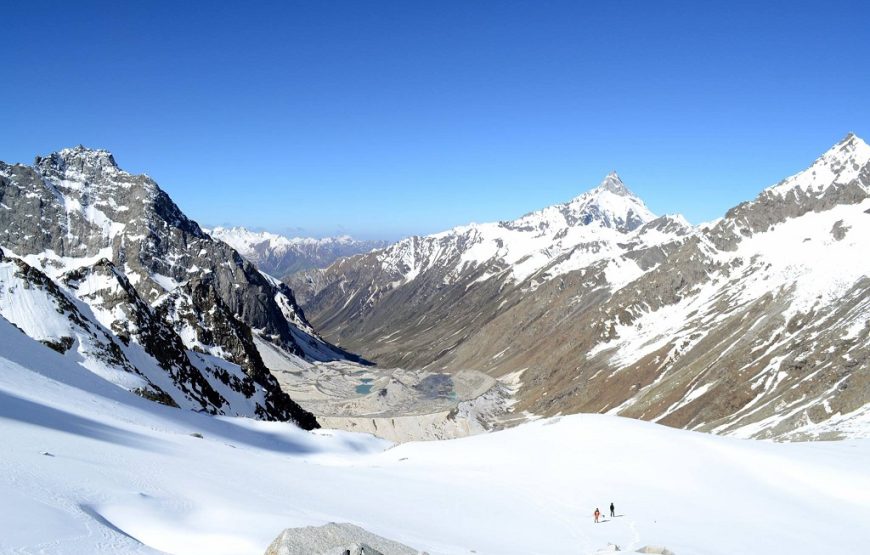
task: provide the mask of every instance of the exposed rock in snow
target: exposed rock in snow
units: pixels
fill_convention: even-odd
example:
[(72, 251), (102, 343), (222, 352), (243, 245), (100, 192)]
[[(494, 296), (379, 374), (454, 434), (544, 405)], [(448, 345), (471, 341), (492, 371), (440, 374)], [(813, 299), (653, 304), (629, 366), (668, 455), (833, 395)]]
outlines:
[(643, 546), (635, 552), (644, 554), (667, 555), (676, 555), (675, 553), (668, 549), (664, 547), (658, 546)]
[(329, 523), (318, 527), (289, 528), (283, 531), (267, 549), (265, 555), (423, 555), (423, 553), (394, 541), (373, 534), (360, 527), (347, 523)]

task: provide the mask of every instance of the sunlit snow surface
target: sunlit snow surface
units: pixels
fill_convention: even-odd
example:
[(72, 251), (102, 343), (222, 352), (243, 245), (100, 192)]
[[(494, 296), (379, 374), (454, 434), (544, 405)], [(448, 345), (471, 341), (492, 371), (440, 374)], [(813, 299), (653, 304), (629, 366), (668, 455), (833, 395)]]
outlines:
[[(870, 440), (792, 444), (745, 441), (688, 432), (610, 416), (577, 416), (539, 421), (498, 433), (445, 442), (411, 443), (395, 447), (369, 436), (334, 431), (304, 432), (285, 424), (211, 417), (156, 405), (129, 394), (30, 339), (0, 319), (0, 534), (1, 553), (99, 553), (260, 554), (284, 527), (346, 521), (434, 554), (563, 554), (592, 553), (612, 542), (626, 549), (662, 544), (678, 554), (862, 553), (867, 546), (866, 525), (870, 520)], [(614, 501), (619, 517), (594, 525), (591, 512)]]

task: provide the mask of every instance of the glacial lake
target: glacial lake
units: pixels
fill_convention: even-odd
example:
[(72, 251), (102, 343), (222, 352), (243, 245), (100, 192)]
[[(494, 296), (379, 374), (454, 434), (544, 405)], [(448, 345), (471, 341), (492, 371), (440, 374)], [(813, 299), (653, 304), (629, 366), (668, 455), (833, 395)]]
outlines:
[(357, 385), (355, 389), (356, 393), (360, 394), (365, 395), (370, 393), (373, 386), (372, 381), (373, 383), (373, 378), (361, 378), (361, 384)]

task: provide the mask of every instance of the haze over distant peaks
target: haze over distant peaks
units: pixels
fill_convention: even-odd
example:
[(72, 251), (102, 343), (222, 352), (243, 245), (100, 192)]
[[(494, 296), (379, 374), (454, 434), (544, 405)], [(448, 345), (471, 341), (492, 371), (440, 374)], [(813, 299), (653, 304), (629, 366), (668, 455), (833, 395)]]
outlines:
[(346, 235), (336, 237), (320, 238), (296, 237), (290, 238), (277, 234), (264, 231), (256, 232), (239, 226), (230, 228), (218, 227), (206, 230), (211, 236), (228, 244), (237, 250), (244, 257), (253, 263), (262, 271), (278, 277), (285, 276), (301, 270), (326, 267), (340, 258), (366, 252), (387, 246), (390, 242), (371, 240), (358, 240)]

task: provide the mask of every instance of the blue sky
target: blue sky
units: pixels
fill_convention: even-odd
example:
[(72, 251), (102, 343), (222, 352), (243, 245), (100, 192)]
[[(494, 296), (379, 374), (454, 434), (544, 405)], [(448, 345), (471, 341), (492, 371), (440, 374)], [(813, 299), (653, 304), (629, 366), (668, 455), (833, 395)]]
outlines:
[(1, 2), (4, 27), (0, 48), (0, 160), (29, 163), (34, 156), (77, 144), (110, 149), (125, 170), (150, 173), (188, 214), (205, 225), (232, 224), (312, 236), (347, 233), (370, 239), (439, 231), (465, 222), (507, 219), (581, 194), (614, 168), (655, 213), (681, 212), (693, 223), (713, 219), (765, 187), (801, 169), (851, 130), (870, 141), (870, 9), (865, 2), (581, 2), (389, 1), (227, 2)]

